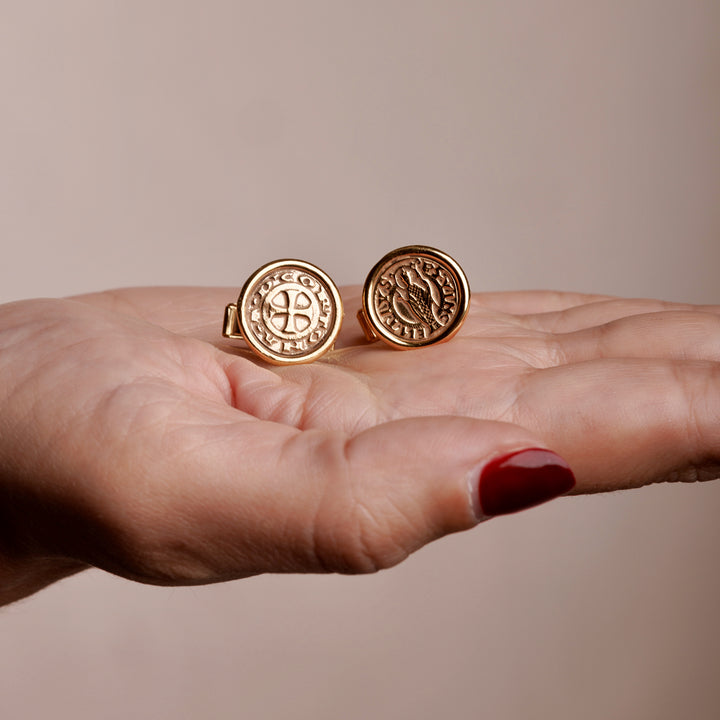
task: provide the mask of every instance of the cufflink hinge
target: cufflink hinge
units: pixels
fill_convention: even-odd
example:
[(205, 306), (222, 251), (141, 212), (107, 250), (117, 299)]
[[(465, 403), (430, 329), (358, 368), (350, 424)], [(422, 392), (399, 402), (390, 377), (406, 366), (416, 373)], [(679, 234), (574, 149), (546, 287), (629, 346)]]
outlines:
[(362, 309), (357, 312), (357, 318), (360, 325), (368, 342), (372, 342), (377, 341), (379, 337), (370, 323), (364, 311)]
[(227, 338), (238, 339), (244, 339), (239, 324), (237, 309), (237, 305), (235, 303), (226, 305), (223, 329), (222, 335)]

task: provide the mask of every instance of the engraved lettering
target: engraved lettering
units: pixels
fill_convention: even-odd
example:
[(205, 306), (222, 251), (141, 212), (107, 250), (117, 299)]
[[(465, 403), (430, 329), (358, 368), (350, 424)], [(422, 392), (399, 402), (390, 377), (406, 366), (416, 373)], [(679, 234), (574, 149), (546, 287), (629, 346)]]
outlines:
[(409, 255), (392, 258), (379, 272), (372, 293), (372, 299), (374, 314), (381, 324), (393, 335), (407, 344), (424, 344), (443, 334), (460, 311), (460, 287), (454, 273), (444, 266), (440, 259), (428, 258)]

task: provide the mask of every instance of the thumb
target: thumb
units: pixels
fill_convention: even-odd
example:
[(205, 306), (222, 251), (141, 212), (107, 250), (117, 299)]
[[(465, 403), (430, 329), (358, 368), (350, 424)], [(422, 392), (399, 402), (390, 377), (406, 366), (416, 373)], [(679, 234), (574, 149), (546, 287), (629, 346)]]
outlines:
[(313, 523), (314, 555), (319, 566), (326, 570), (345, 572), (369, 572), (395, 565), (423, 545), (446, 534), (468, 529), (492, 516), (516, 512), (558, 497), (575, 487), (575, 479), (566, 462), (525, 429), (511, 424), (456, 417), (443, 416), (400, 420), (376, 426), (342, 443), (338, 464), (328, 463), (316, 480), (322, 487)]
[(526, 429), (510, 424), (446, 416), (406, 419), (378, 425), (355, 436), (322, 430), (299, 430), (277, 423), (252, 420), (221, 425), (193, 425), (194, 433), (208, 432), (208, 437), (193, 436), (192, 453), (181, 435), (177, 452), (150, 453), (160, 463), (134, 482), (127, 477), (114, 483), (113, 511), (94, 512), (93, 516), (115, 516), (112, 548), (108, 554), (96, 531), (82, 560), (127, 577), (155, 584), (194, 584), (233, 579), (265, 572), (323, 572), (366, 573), (395, 565), (421, 546), (448, 533), (468, 529), (491, 516), (517, 511), (559, 496), (574, 487), (574, 478), (566, 463)]

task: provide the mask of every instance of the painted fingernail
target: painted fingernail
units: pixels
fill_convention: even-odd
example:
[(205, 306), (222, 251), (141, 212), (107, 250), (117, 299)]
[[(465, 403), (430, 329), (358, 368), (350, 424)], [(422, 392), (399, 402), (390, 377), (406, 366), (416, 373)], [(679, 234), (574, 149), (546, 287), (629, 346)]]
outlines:
[(526, 509), (545, 502), (564, 494), (575, 486), (575, 478), (567, 463), (558, 455), (549, 450), (534, 448), (519, 451), (493, 460), (481, 471), (479, 493), (480, 506), (486, 516), (502, 515)]

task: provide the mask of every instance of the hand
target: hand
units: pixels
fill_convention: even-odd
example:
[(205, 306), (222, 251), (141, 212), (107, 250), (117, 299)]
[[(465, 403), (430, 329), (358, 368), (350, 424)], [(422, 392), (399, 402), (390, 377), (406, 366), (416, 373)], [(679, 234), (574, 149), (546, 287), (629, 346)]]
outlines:
[(346, 291), (346, 319), (336, 351), (310, 366), (270, 368), (220, 336), (221, 316), (233, 290), (148, 288), (101, 293), (68, 300), (29, 301), (0, 306), (0, 600), (7, 602), (90, 564), (145, 583), (184, 584), (220, 581), (268, 571), (369, 571), (395, 564), (426, 542), (486, 519), (477, 484), (497, 458), (531, 447), (552, 448), (568, 460), (578, 476), (574, 493), (619, 489), (665, 480), (716, 478), (720, 453), (720, 309), (545, 292), (476, 295), (461, 333), (448, 343), (403, 353), (365, 342), (354, 319), (360, 292)]

